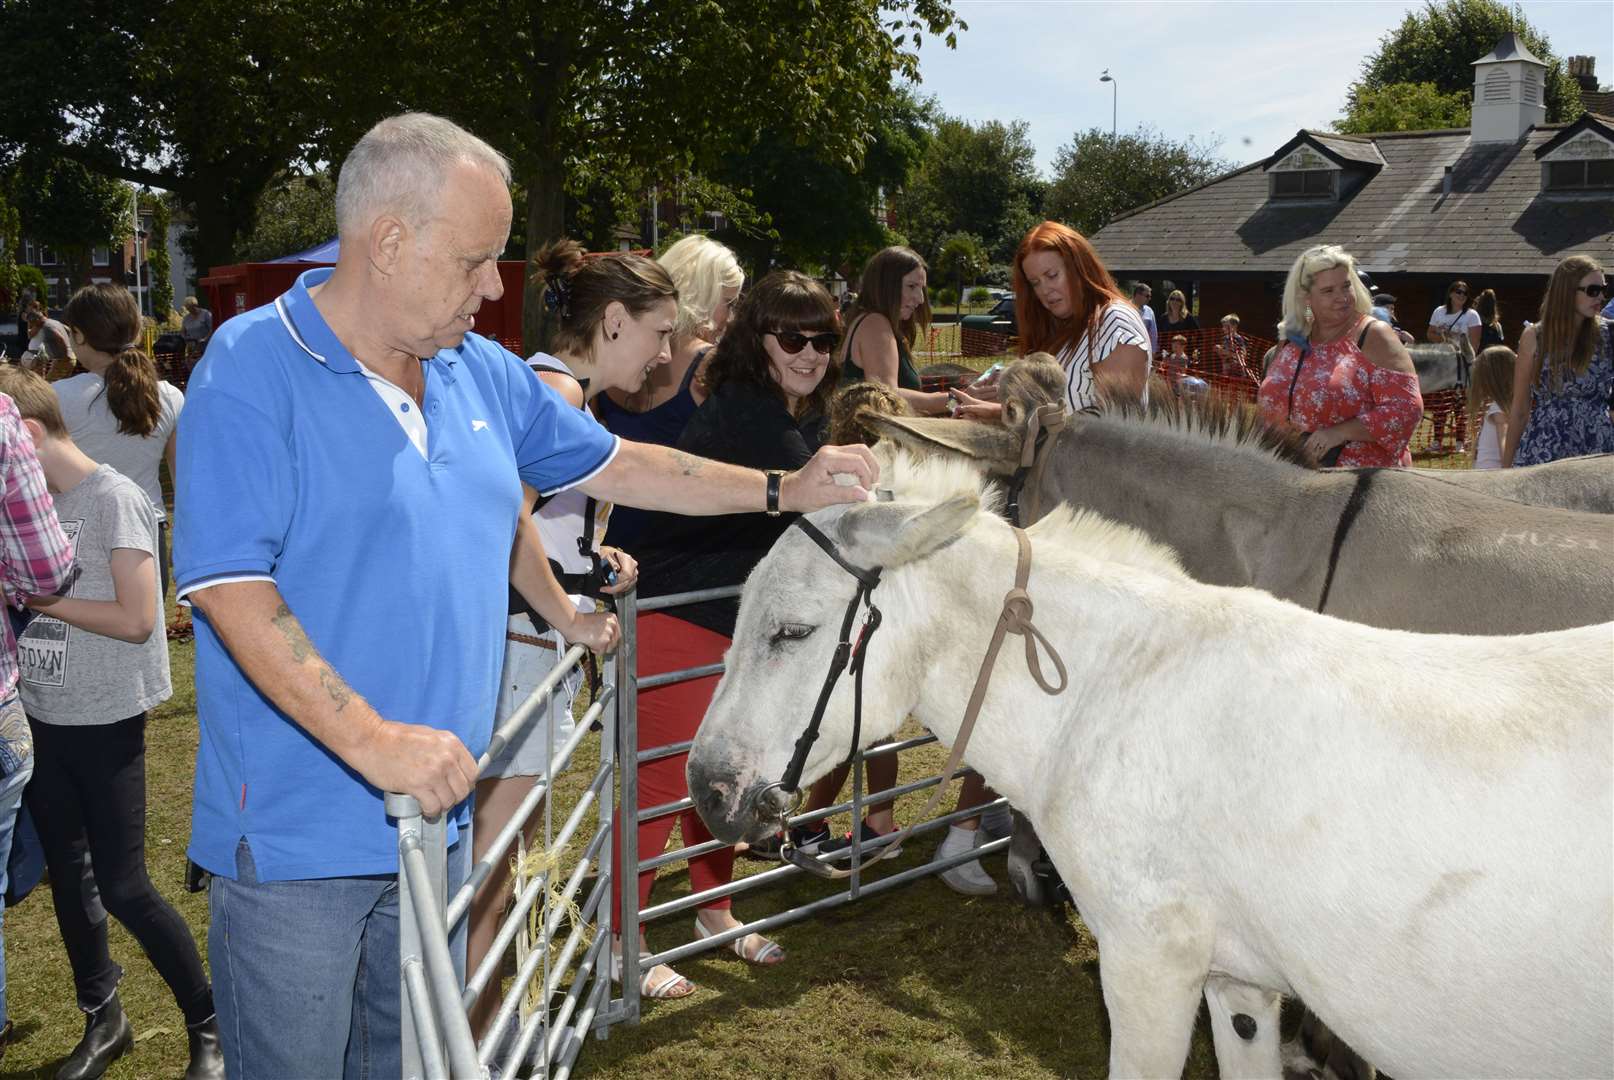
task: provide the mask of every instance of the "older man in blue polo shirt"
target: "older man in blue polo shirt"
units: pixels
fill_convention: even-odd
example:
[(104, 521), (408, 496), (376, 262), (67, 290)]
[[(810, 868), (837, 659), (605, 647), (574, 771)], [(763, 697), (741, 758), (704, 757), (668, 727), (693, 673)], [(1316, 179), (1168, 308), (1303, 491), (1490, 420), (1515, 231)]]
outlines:
[[(175, 567), (179, 593), (196, 609), (196, 682), (200, 726), (191, 857), (212, 873), (210, 957), (228, 1068), (234, 1077), (395, 1076), (400, 1072), (396, 831), (383, 812), (382, 791), (413, 794), (427, 814), (450, 813), (451, 873), (464, 873), (466, 801), (491, 730), (502, 649), (508, 563), (524, 482), (547, 494), (577, 485), (598, 499), (689, 514), (816, 507), (865, 497), (877, 470), (864, 449), (828, 448), (799, 472), (780, 478), (616, 439), (541, 384), (517, 357), (471, 331), (479, 304), (503, 294), (496, 262), (508, 239), (512, 210), (506, 161), (484, 142), (439, 117), (408, 113), (377, 124), (342, 165), (336, 198), (342, 251), (335, 269), (310, 271), (274, 303), (221, 324), (192, 380), (180, 428)], [(862, 486), (837, 486), (833, 473), (851, 473)]]

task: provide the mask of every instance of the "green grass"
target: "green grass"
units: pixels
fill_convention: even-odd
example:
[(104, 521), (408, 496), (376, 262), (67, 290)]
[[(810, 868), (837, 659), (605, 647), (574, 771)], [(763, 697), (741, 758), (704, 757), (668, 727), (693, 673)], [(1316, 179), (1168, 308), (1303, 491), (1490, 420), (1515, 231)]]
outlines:
[[(1004, 880), (1001, 855), (987, 865), (1004, 886), (996, 898), (963, 898), (933, 879), (781, 929), (775, 936), (790, 954), (783, 965), (767, 970), (750, 968), (726, 952), (678, 965), (701, 989), (682, 1003), (647, 1003), (641, 1025), (614, 1029), (607, 1041), (588, 1041), (577, 1075), (604, 1078), (652, 1075), (663, 1080), (751, 1077), (775, 1069), (800, 1077), (846, 1078), (902, 1076), (1041, 1078), (1103, 1075), (1108, 1043), (1093, 942), (1079, 922), (1063, 914), (1023, 909)], [(50, 1078), (83, 1030), (45, 883), (23, 903), (6, 913), (9, 1007), (18, 1038), (7, 1050), (0, 1076)], [(182, 891), (196, 735), (192, 642), (170, 644), (176, 696), (152, 713), (147, 739), (147, 856), (152, 879), (187, 920), (206, 956), (206, 897)], [(114, 920), (110, 936), (112, 954), (128, 971), (120, 992), (138, 1039), (135, 1049), (106, 1073), (112, 1080), (181, 1074), (187, 1060), (183, 1021), (166, 987), (136, 944)], [(828, 883), (795, 878), (788, 886), (737, 897), (736, 913), (751, 919), (834, 892)], [(589, 744), (557, 787), (557, 824), (598, 761), (594, 744)], [(943, 762), (940, 748), (928, 747), (903, 755), (903, 780), (935, 772)], [(680, 915), (650, 928), (652, 946), (666, 948), (690, 938), (689, 918)], [(1202, 1022), (1188, 1075), (1214, 1076), (1214, 1063)], [(688, 891), (687, 873), (668, 869), (658, 879), (656, 901)], [(917, 839), (886, 873), (912, 866), (931, 855), (935, 839)], [(740, 859), (736, 871), (743, 875), (775, 865)], [(918, 809), (923, 797), (915, 794), (899, 807), (899, 817)]]
[[(8, 1009), (17, 1031), (0, 1067), (0, 1076), (49, 1078), (82, 1035), (83, 1015), (76, 1007), (72, 978), (53, 914), (48, 883), (42, 882), (22, 904), (5, 912)], [(187, 640), (170, 644), (174, 697), (150, 713), (147, 735), (147, 866), (153, 882), (189, 923), (205, 958), (207, 917), (206, 896), (184, 892), (185, 848), (189, 835), (192, 773), (197, 737), (193, 683), (193, 645)], [(132, 937), (113, 919), (109, 933), (111, 954), (127, 971), (119, 993), (137, 1036), (135, 1051), (113, 1065), (106, 1075), (114, 1080), (182, 1074), (188, 1057), (183, 1019), (167, 988)]]

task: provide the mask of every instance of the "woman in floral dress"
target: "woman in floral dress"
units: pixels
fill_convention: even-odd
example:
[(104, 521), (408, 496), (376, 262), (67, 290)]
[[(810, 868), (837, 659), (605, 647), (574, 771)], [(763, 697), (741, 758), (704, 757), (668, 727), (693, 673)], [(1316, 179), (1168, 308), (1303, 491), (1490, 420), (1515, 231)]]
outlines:
[(1526, 328), (1521, 336), (1502, 460), (1503, 466), (1538, 464), (1580, 455), (1614, 452), (1614, 422), (1610, 416), (1610, 396), (1614, 383), (1614, 323), (1598, 314), (1608, 292), (1604, 271), (1592, 258), (1573, 255), (1560, 263), (1551, 277), (1538, 322)]
[(1410, 357), (1392, 327), (1371, 317), (1371, 298), (1358, 279), (1353, 257), (1336, 245), (1320, 245), (1304, 251), (1289, 271), (1284, 297), (1284, 317), (1279, 329), (1284, 342), (1273, 358), (1259, 390), (1258, 400), (1263, 419), (1272, 426), (1290, 426), (1304, 433), (1307, 450), (1323, 465), (1396, 467), (1411, 465), (1408, 444), (1423, 415), (1419, 382)]

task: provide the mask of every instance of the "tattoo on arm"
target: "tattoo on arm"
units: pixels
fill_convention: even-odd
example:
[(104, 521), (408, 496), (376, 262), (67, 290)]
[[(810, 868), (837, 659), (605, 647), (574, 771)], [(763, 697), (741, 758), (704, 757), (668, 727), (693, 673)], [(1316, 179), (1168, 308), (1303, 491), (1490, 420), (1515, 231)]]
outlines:
[(334, 705), (336, 712), (340, 712), (352, 698), (352, 692), (341, 676), (328, 667), (323, 667), (320, 671), (319, 675), (321, 683)]
[[(299, 664), (317, 655), (317, 651), (295, 617), (286, 604), (282, 602), (270, 620), (282, 634), (290, 647), (293, 659)], [(321, 666), (318, 675), (320, 682), (335, 707), (335, 712), (340, 712), (352, 698), (353, 692), (343, 678), (328, 666)]]
[(288, 606), (282, 602), (270, 620), (287, 640), (294, 660), (300, 664), (315, 654), (316, 650)]
[(676, 450), (671, 451), (674, 462), (679, 465), (684, 476), (692, 477), (700, 475), (703, 471), (706, 462), (703, 458)]

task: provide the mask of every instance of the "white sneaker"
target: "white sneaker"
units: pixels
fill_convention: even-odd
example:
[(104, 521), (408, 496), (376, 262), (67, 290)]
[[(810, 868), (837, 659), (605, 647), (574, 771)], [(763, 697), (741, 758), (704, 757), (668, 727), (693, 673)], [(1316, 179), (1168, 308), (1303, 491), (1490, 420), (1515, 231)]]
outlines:
[[(969, 861), (943, 871), (938, 875), (949, 887), (962, 894), (977, 896), (991, 895), (997, 891), (997, 883), (980, 865), (978, 861)], [(933, 862), (947, 860), (977, 847), (982, 834), (980, 830), (966, 830), (953, 825), (933, 856)]]

